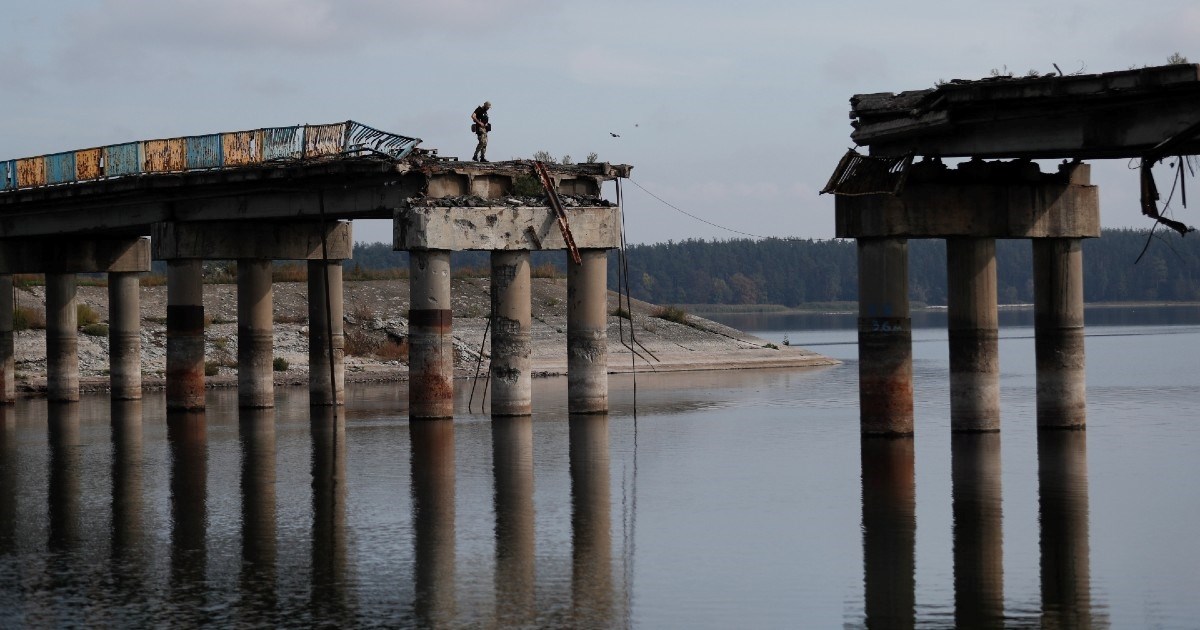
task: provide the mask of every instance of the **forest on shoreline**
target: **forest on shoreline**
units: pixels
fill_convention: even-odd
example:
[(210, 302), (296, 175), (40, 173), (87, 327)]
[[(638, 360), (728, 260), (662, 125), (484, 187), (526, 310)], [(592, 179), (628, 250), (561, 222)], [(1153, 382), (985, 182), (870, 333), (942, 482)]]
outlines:
[[(772, 305), (795, 307), (816, 303), (847, 302), (857, 300), (857, 258), (854, 240), (770, 239), (693, 240), (629, 246), (626, 251), (630, 295), (657, 304)], [(1104, 229), (1101, 238), (1083, 241), (1084, 293), (1086, 302), (1200, 302), (1200, 234), (1185, 236), (1159, 229), (1152, 237), (1149, 229)], [(915, 304), (946, 305), (946, 248), (942, 239), (909, 240), (910, 297)], [(1000, 304), (1027, 304), (1033, 301), (1032, 248), (1029, 240), (999, 240), (996, 247), (998, 294)], [(374, 270), (407, 269), (407, 253), (392, 251), (389, 243), (357, 244), (346, 266), (348, 278)], [(486, 273), (489, 266), (488, 252), (456, 252), (451, 260), (457, 274)], [(565, 273), (566, 256), (561, 252), (533, 252), (532, 263), (541, 275)], [(615, 251), (609, 255), (609, 287), (618, 290), (620, 256)]]

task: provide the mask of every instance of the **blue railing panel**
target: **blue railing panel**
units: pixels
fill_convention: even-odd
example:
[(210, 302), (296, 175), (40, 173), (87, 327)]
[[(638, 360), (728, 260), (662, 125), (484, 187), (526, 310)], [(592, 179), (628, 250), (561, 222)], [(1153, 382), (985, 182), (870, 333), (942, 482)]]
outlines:
[(199, 136), (190, 136), (186, 138), (187, 164), (187, 169), (208, 168), (215, 168), (223, 166), (221, 134), (210, 134)]
[(17, 188), (16, 168), (16, 164), (15, 160), (8, 160), (6, 161), (0, 161), (0, 190), (6, 190)]
[(68, 152), (46, 155), (46, 184), (55, 184), (66, 183), (76, 181), (76, 159), (75, 152)]
[(142, 172), (144, 159), (142, 142), (127, 143), (107, 146), (103, 148), (104, 158), (104, 175), (110, 177), (116, 176), (137, 174)]

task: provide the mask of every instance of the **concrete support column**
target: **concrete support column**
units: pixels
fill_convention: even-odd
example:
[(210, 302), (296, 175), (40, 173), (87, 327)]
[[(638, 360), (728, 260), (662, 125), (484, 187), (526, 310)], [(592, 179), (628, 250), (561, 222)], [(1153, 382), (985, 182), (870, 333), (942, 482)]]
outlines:
[(913, 429), (912, 354), (908, 291), (908, 263), (907, 240), (899, 238), (858, 238), (857, 242), (858, 256), (859, 317), (858, 324), (860, 386), (860, 424), (863, 435), (912, 435)]
[(76, 292), (77, 286), (76, 273), (51, 273), (46, 275), (46, 333), (47, 355), (48, 399), (53, 402), (79, 401), (79, 376), (77, 306)]
[[(309, 331), (309, 381), (310, 405), (344, 405), (344, 340), (343, 317), (344, 310), (343, 289), (343, 271), (340, 260), (309, 260), (308, 265)], [(330, 342), (332, 338), (332, 372), (330, 365)]]
[(13, 275), (3, 274), (0, 278), (0, 403), (10, 403), (15, 402), (15, 376), (14, 327), (14, 296)]
[(409, 416), (413, 419), (453, 418), (453, 359), (452, 314), (450, 294), (450, 252), (445, 250), (410, 251), (410, 300), (409, 327), (410, 331)]
[(139, 273), (108, 273), (109, 322), (110, 374), (111, 398), (115, 400), (136, 400), (142, 397), (140, 329), (140, 294)]
[(997, 287), (994, 239), (976, 238), (950, 238), (946, 240), (947, 264), (951, 415), (951, 431), (998, 431), (1000, 427)]
[(491, 412), (493, 416), (510, 416), (529, 415), (532, 409), (531, 400), (532, 383), (531, 370), (531, 287), (529, 250), (493, 251), (491, 255), (491, 380), (492, 395)]
[(1052, 238), (1033, 240), (1035, 312), (1035, 342), (1037, 373), (1037, 422), (1039, 428), (1060, 428), (1081, 429), (1086, 427), (1086, 399), (1082, 261), (1082, 244), (1079, 238)]
[(167, 302), (166, 406), (170, 410), (199, 410), (204, 408), (204, 322), (202, 268), (200, 260), (181, 259), (168, 261)]
[(568, 304), (567, 323), (568, 361), (568, 408), (570, 414), (589, 413), (606, 413), (608, 409), (607, 349), (607, 249), (580, 249), (582, 264), (577, 265), (569, 261), (567, 279)]
[(238, 318), (238, 396), (239, 408), (265, 408), (274, 406), (273, 379), (273, 300), (271, 270), (271, 260), (240, 259), (237, 266)]

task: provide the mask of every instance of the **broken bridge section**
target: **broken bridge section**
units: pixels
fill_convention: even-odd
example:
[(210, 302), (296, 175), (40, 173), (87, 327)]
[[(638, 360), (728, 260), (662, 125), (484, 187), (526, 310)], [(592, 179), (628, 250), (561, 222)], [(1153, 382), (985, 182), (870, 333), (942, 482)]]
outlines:
[[(852, 152), (842, 159), (824, 191), (836, 194), (836, 236), (857, 239), (859, 254), (860, 423), (863, 435), (908, 435), (913, 433), (912, 351), (907, 279), (907, 239), (940, 238), (947, 240), (951, 429), (959, 433), (1000, 430), (995, 238), (1031, 238), (1034, 256), (1038, 428), (1083, 429), (1086, 424), (1086, 408), (1081, 240), (1100, 235), (1099, 194), (1082, 159), (1141, 158), (1143, 166), (1143, 204), (1147, 214), (1169, 225), (1156, 211), (1149, 169), (1166, 156), (1200, 154), (1200, 66), (1176, 65), (1102, 74), (953, 81), (935, 88), (897, 93), (858, 94), (851, 98), (852, 140), (870, 149), (869, 157)], [(1057, 171), (1045, 173), (1031, 159), (1064, 158)], [(971, 158), (953, 169), (942, 163), (943, 158)]]
[(412, 298), (410, 356), (410, 416), (414, 418), (443, 418), (453, 414), (453, 357), (449, 262), (452, 251), (474, 250), (491, 251), (491, 354), (492, 416), (527, 416), (532, 410), (530, 251), (554, 250), (569, 252), (567, 282), (568, 407), (570, 413), (605, 413), (608, 409), (607, 366), (607, 251), (620, 247), (621, 209), (598, 196), (603, 180), (628, 176), (630, 167), (603, 165), (598, 170), (570, 172), (541, 168), (539, 174), (545, 195), (529, 194), (530, 166), (526, 163), (471, 164), (431, 178), (424, 199), (413, 199), (394, 214), (394, 249), (410, 251)]
[[(317, 405), (339, 406), (344, 400), (341, 261), (352, 256), (352, 220), (365, 218), (394, 220), (395, 248), (411, 252), (410, 417), (437, 418), (453, 416), (453, 355), (449, 252), (470, 249), (492, 251), (494, 415), (522, 415), (530, 412), (530, 251), (568, 249), (568, 364), (571, 413), (607, 412), (606, 253), (620, 244), (621, 209), (600, 197), (604, 182), (628, 176), (632, 167), (602, 163), (543, 165), (527, 160), (488, 163), (464, 162), (417, 147), (420, 139), (387, 133), (351, 121), (140, 141), (0, 162), (0, 288), (11, 287), (12, 273), (48, 273), (51, 397), (71, 400), (79, 396), (73, 317), (76, 273), (109, 272), (113, 313), (127, 314), (112, 328), (114, 398), (140, 398), (136, 273), (148, 270), (150, 257), (168, 262), (166, 404), (172, 411), (204, 408), (204, 309), (201, 299), (203, 260), (238, 260), (239, 405), (248, 409), (273, 407), (270, 264), (277, 259), (307, 261), (310, 299), (310, 401)], [(0, 401), (13, 399), (12, 307), (0, 308)], [(118, 255), (132, 247), (137, 254), (131, 267)]]

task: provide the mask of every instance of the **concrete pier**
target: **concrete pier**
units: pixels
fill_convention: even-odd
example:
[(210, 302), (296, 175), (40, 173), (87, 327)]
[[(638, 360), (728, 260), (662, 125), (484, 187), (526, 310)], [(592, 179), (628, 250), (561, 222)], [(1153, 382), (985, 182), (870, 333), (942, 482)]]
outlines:
[(495, 527), (495, 565), (496, 619), (501, 627), (526, 627), (534, 625), (537, 610), (535, 601), (536, 559), (532, 416), (498, 417), (492, 421)]
[(947, 246), (952, 431), (992, 431), (1000, 429), (994, 239), (1033, 239), (1038, 330), (1038, 426), (1082, 427), (1084, 420), (1081, 269), (1078, 256), (1080, 240), (1100, 236), (1097, 187), (1090, 184), (1090, 168), (1085, 163), (1065, 162), (1053, 172), (1042, 172), (1037, 164), (1024, 159), (998, 163), (974, 159), (951, 169), (938, 160), (926, 160), (909, 167), (901, 194), (843, 194), (836, 199), (836, 236), (858, 239), (860, 306), (860, 392), (863, 433), (904, 434), (912, 433), (911, 333), (909, 328), (906, 243), (908, 238), (945, 238)]
[(860, 387), (860, 424), (863, 435), (909, 435), (913, 433), (912, 354), (908, 291), (908, 259), (907, 240), (898, 238), (858, 238), (858, 255), (859, 319), (858, 323)]
[[(442, 394), (443, 379), (431, 378), (430, 365), (440, 354), (430, 349), (437, 344), (428, 336), (433, 328), (450, 331), (448, 317), (444, 324), (431, 309), (449, 309), (427, 295), (418, 295), (418, 285), (428, 273), (423, 267), (434, 255), (465, 250), (493, 252), (493, 300), (492, 413), (498, 415), (525, 414), (531, 397), (523, 336), (530, 326), (526, 268), (531, 251), (578, 249), (583, 265), (568, 263), (568, 317), (567, 330), (569, 411), (573, 413), (603, 413), (607, 411), (607, 251), (621, 246), (621, 208), (608, 204), (564, 208), (561, 213), (549, 206), (510, 205), (509, 201), (489, 206), (435, 203), (410, 205), (395, 211), (393, 248), (412, 253), (413, 316), (410, 320), (410, 371), (424, 380), (410, 380), (410, 417), (437, 417), (451, 411), (434, 412), (430, 400), (450, 397), (450, 387)], [(429, 182), (428, 195), (432, 198), (475, 194), (494, 200), (511, 193), (512, 182), (507, 175), (483, 174), (476, 175), (439, 177)], [(599, 194), (599, 180), (592, 182), (572, 178), (555, 180), (556, 187), (571, 194)]]
[(198, 410), (204, 408), (204, 322), (202, 264), (200, 260), (190, 259), (168, 260), (167, 294), (166, 403), (168, 410)]
[[(201, 305), (200, 267), (203, 260), (238, 260), (239, 407), (250, 408), (273, 407), (273, 330), (271, 262), (277, 260), (310, 260), (310, 341), (321, 347), (310, 347), (310, 390), (321, 389), (313, 404), (331, 404), (323, 273), (327, 263), (333, 283), (332, 297), (335, 376), (339, 392), (343, 391), (342, 360), (342, 293), (340, 261), (351, 257), (353, 239), (349, 222), (298, 221), (280, 222), (244, 221), (167, 222), (153, 224), (153, 258), (169, 261), (168, 296), (168, 402), (171, 408), (203, 408), (203, 309)], [(171, 308), (177, 304), (179, 317), (193, 317), (195, 328), (175, 333), (177, 337), (195, 330), (195, 342), (177, 343), (176, 371), (171, 371)], [(177, 302), (171, 299), (171, 281), (173, 277), (189, 278), (186, 289), (195, 293)]]
[(1033, 247), (1035, 317), (1035, 345), (1037, 369), (1037, 423), (1039, 428), (1083, 429), (1086, 425), (1086, 398), (1082, 261), (1082, 241), (1075, 238), (1034, 239)]
[[(309, 399), (311, 405), (343, 405), (345, 400), (343, 315), (344, 311), (343, 286), (343, 271), (340, 260), (308, 260), (309, 369)], [(332, 345), (332, 360), (329, 352)]]
[(75, 273), (47, 273), (46, 278), (46, 331), (48, 399), (53, 402), (79, 401), (79, 373), (77, 307), (77, 279)]
[(532, 409), (531, 343), (531, 296), (530, 253), (526, 250), (511, 251), (492, 251), (491, 259), (491, 415), (496, 416), (520, 416), (530, 414)]
[(960, 433), (951, 436), (952, 460), (952, 492), (955, 626), (961, 628), (999, 628), (1004, 626), (1003, 520), (1001, 472), (1001, 439), (998, 431), (978, 433)]
[(116, 272), (108, 274), (110, 371), (111, 399), (116, 400), (136, 400), (142, 397), (140, 328), (140, 292), (139, 273)]
[(14, 339), (14, 295), (13, 276), (9, 274), (0, 274), (0, 404), (15, 403), (15, 362)]
[(411, 307), (409, 315), (410, 340), (409, 415), (411, 419), (437, 419), (453, 417), (453, 380), (454, 356), (450, 280), (450, 252), (446, 250), (427, 250), (410, 252), (410, 291)]
[(237, 263), (238, 322), (238, 407), (249, 408), (265, 408), (274, 406), (273, 376), (273, 299), (271, 261), (265, 260), (242, 259)]
[(946, 242), (947, 262), (948, 322), (950, 371), (951, 431), (998, 431), (1000, 427), (997, 287), (995, 252), (995, 240), (986, 238), (948, 238)]
[(568, 262), (567, 285), (568, 408), (570, 414), (593, 413), (606, 413), (608, 409), (607, 347), (607, 249), (580, 249), (582, 264)]

